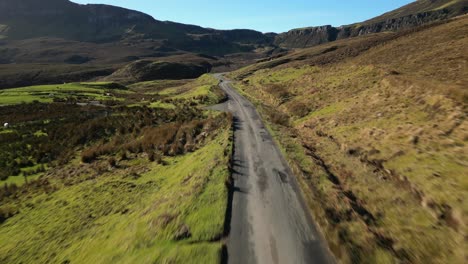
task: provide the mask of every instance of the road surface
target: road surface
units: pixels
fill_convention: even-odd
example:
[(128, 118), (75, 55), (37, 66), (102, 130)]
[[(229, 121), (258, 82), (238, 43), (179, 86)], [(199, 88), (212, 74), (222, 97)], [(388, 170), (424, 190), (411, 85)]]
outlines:
[(219, 86), (227, 93), (229, 100), (225, 103), (215, 107), (219, 110), (226, 110), (232, 112), (234, 116), (234, 149), (233, 166), (234, 192), (232, 202), (232, 206), (230, 230), (227, 243), (227, 263), (243, 264), (258, 263), (274, 264), (317, 263), (334, 263), (327, 250), (325, 244), (316, 230), (305, 206), (296, 182), (285, 160), (262, 121), (254, 106), (246, 99), (235, 91), (228, 80), (224, 79), (220, 73), (216, 77), (223, 80)]

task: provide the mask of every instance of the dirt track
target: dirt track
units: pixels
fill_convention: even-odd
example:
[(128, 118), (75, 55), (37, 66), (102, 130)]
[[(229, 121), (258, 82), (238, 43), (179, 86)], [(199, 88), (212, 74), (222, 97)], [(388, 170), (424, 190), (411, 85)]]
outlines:
[[(228, 94), (229, 100), (225, 103), (215, 107), (219, 110), (231, 111), (234, 116), (234, 150), (233, 165), (234, 191), (232, 205), (230, 232), (227, 244), (227, 257), (228, 263), (248, 264), (253, 263), (265, 263), (269, 264), (278, 263), (292, 264), (299, 263), (333, 263), (333, 262), (306, 209), (296, 182), (285, 160), (262, 121), (254, 106), (250, 102), (235, 91), (226, 79), (219, 86)], [(223, 79), (222, 75), (217, 74), (216, 78)]]

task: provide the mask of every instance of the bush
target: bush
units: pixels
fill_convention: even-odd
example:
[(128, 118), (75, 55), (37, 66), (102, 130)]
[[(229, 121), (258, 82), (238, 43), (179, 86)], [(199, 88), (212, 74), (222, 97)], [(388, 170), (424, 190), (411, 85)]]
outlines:
[(6, 221), (7, 219), (12, 217), (18, 213), (18, 211), (15, 207), (9, 206), (4, 206), (0, 207), (0, 224)]
[(269, 112), (269, 116), (272, 123), (283, 126), (289, 126), (290, 124), (290, 120), (288, 115), (284, 113), (274, 110), (273, 110)]
[(93, 149), (89, 149), (84, 151), (83, 151), (81, 155), (81, 159), (83, 163), (91, 163), (97, 158), (96, 153)]
[(119, 158), (122, 162), (122, 160), (126, 160), (128, 159), (126, 151), (122, 150), (119, 155)]
[(9, 185), (5, 183), (3, 188), (0, 189), (0, 200), (4, 198), (5, 197), (9, 197), (15, 194), (18, 189), (18, 187), (14, 183)]
[(117, 167), (117, 162), (115, 158), (113, 157), (112, 157), (108, 159), (108, 162), (109, 166), (115, 168), (113, 167)]

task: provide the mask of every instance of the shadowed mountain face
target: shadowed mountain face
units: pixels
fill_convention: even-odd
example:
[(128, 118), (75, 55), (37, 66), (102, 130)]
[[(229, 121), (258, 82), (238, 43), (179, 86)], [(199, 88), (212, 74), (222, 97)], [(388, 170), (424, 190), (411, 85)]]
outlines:
[(43, 1), (31, 0), (0, 0), (0, 24), (4, 25), (0, 29), (0, 34), (14, 40), (18, 40), (41, 37), (51, 37), (77, 41), (103, 43), (124, 40), (161, 40), (171, 47), (189, 51), (213, 53), (217, 55), (251, 50), (255, 48), (253, 44), (271, 43), (272, 38), (259, 32), (251, 30), (243, 30), (223, 31), (176, 23), (159, 21), (143, 13), (118, 7), (106, 5), (79, 5), (66, 0), (47, 0)]
[(302, 48), (309, 47), (341, 39), (375, 33), (390, 31), (397, 31), (419, 26), (424, 24), (447, 19), (453, 17), (464, 14), (468, 12), (468, 0), (419, 0), (395, 10), (361, 23), (339, 27), (325, 26), (294, 29), (288, 32), (278, 35), (275, 40), (275, 44), (287, 48)]

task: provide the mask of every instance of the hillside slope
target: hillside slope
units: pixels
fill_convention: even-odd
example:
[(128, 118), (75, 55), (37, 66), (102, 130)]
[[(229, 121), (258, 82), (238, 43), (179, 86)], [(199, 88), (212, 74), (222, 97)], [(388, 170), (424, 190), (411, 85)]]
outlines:
[(468, 0), (419, 0), (400, 8), (364, 22), (340, 27), (334, 27), (329, 25), (316, 27), (311, 27), (299, 29), (293, 29), (288, 32), (280, 34), (275, 38), (275, 44), (287, 48), (302, 48), (309, 47), (341, 39), (388, 31), (398, 31), (415, 27), (432, 22), (444, 20), (453, 17), (468, 13)]
[(468, 71), (468, 17), (464, 16), (447, 22), (398, 33), (377, 34), (339, 41), (298, 51), (288, 56), (250, 66), (231, 75), (239, 80), (237, 87), (256, 102), (269, 122), (297, 174), (310, 203), (310, 207), (324, 232), (334, 253), (345, 263), (466, 263), (466, 252), (468, 181), (467, 135)]

